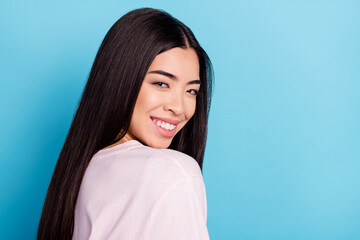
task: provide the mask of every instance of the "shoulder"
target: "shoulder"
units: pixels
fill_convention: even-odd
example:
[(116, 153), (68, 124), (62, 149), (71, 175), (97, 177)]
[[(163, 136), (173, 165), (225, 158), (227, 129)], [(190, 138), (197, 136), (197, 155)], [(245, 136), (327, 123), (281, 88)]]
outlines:
[(169, 149), (156, 149), (145, 146), (136, 141), (131, 141), (108, 149), (102, 150), (95, 154), (91, 160), (85, 172), (82, 182), (82, 189), (89, 194), (99, 196), (108, 196), (112, 195), (116, 192), (126, 193), (129, 195), (137, 194), (139, 190), (146, 192), (154, 198), (156, 198), (173, 184), (193, 176), (202, 176), (200, 168), (195, 159), (181, 152)]
[[(100, 151), (93, 156), (84, 174), (80, 188), (75, 211), (75, 222), (87, 225), (94, 232), (110, 234), (126, 233), (133, 224), (136, 216), (136, 225), (140, 235), (149, 224), (149, 216), (154, 216), (153, 222), (157, 222), (157, 213), (166, 207), (170, 209), (177, 204), (177, 195), (190, 204), (184, 206), (192, 207), (194, 202), (203, 202), (203, 200), (198, 201), (204, 192), (201, 172), (197, 162), (191, 157), (178, 151), (167, 149), (156, 149), (145, 146), (136, 141), (123, 144)], [(87, 229), (78, 224), (75, 229)]]
[(162, 154), (165, 159), (172, 159), (175, 163), (179, 165), (179, 166), (185, 173), (188, 176), (202, 175), (200, 167), (197, 161), (192, 157), (182, 152), (171, 149), (158, 149), (158, 151)]
[(107, 170), (120, 172), (124, 169), (129, 170), (142, 170), (145, 166), (148, 168), (158, 168), (159, 171), (171, 171), (175, 176), (179, 175), (184, 177), (187, 176), (202, 175), (201, 170), (196, 160), (190, 156), (182, 152), (170, 149), (157, 149), (146, 146), (137, 141), (134, 140), (108, 149), (102, 150), (95, 154), (90, 162), (89, 167), (88, 165), (89, 170), (93, 168), (98, 169), (102, 171)]

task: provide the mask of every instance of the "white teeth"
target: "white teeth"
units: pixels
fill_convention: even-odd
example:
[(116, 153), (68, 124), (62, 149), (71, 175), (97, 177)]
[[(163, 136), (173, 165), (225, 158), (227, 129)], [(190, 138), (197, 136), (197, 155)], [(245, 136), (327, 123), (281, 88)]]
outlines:
[(157, 122), (154, 118), (153, 121), (153, 122), (160, 127), (166, 130), (170, 131), (174, 129), (175, 127), (176, 129), (176, 125), (164, 122), (159, 120)]

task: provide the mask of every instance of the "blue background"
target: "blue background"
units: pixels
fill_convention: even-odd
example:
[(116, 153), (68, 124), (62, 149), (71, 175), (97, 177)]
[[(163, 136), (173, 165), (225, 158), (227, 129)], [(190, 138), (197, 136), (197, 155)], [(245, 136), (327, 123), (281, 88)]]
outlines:
[(7, 1), (0, 2), (0, 127), (0, 239), (34, 239), (46, 192), (52, 173), (98, 48), (107, 31), (116, 20), (128, 11), (141, 7), (161, 8), (178, 18), (191, 28), (213, 62), (216, 81), (210, 118), (208, 143), (204, 163), (204, 179), (207, 192), (208, 212), (208, 228), (211, 239), (302, 239), (331, 240), (360, 239), (360, 7), (360, 1), (253, 1), (169, 1), (165, 0), (121, 1)]

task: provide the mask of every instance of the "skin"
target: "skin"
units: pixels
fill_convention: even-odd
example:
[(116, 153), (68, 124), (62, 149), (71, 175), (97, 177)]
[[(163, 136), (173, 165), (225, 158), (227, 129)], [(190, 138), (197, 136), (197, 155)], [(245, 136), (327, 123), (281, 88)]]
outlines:
[[(196, 102), (196, 95), (200, 88), (199, 63), (196, 53), (192, 48), (182, 48), (176, 47), (157, 55), (148, 70), (143, 82), (136, 102), (129, 129), (125, 136), (117, 142), (106, 148), (132, 140), (137, 140), (148, 146), (156, 148), (168, 148), (171, 143), (173, 138), (186, 124), (191, 119), (195, 112)], [(152, 121), (151, 117), (168, 118), (180, 121), (175, 130), (175, 135), (171, 137), (165, 137), (159, 133), (156, 124)], [(176, 79), (164, 75), (159, 73), (155, 73), (152, 71), (162, 71), (172, 74)]]

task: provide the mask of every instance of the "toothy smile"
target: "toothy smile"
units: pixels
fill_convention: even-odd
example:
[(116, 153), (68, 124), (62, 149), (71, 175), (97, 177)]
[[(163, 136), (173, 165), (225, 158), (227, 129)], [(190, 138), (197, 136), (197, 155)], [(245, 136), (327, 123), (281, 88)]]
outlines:
[(176, 125), (169, 123), (168, 123), (164, 121), (153, 119), (151, 120), (158, 126), (166, 130), (170, 131), (176, 128)]

